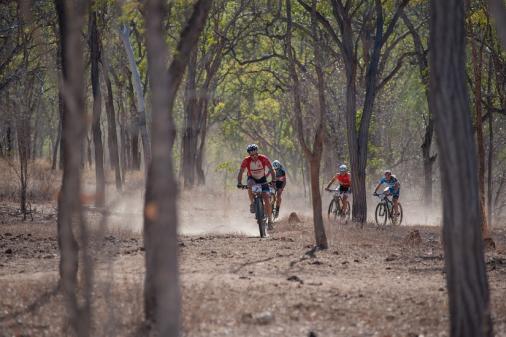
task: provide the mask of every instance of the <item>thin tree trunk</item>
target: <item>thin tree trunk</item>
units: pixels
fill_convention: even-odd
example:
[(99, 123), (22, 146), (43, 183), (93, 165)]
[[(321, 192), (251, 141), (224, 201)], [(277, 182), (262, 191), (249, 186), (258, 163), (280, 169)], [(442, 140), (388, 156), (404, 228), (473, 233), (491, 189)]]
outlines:
[(112, 86), (109, 75), (109, 66), (108, 61), (106, 57), (102, 51), (101, 57), (103, 66), (102, 74), (106, 84), (107, 90), (107, 94), (106, 109), (108, 125), (108, 139), (110, 158), (112, 168), (115, 170), (115, 177), (116, 189), (121, 192), (122, 186), (121, 171), (119, 155), (117, 134), (116, 119), (116, 112), (115, 114), (113, 95)]
[(177, 186), (174, 175), (172, 153), (175, 131), (175, 124), (173, 118), (173, 108), (176, 94), (185, 70), (191, 50), (195, 47), (206, 20), (212, 1), (200, 0), (195, 4), (193, 13), (182, 32), (174, 58), (167, 72), (166, 70), (167, 50), (162, 29), (167, 11), (164, 0), (148, 0), (145, 7), (149, 72), (152, 95), (152, 121), (153, 157), (149, 165), (146, 188), (144, 219), (144, 235), (146, 270), (144, 294), (146, 322), (155, 322), (155, 331), (160, 336), (178, 336), (180, 328), (180, 298), (177, 254), (178, 256), (177, 233)]
[(197, 94), (197, 85), (196, 81), (197, 73), (197, 51), (196, 49), (192, 51), (188, 65), (187, 79), (185, 91), (185, 110), (184, 129), (182, 141), (182, 172), (185, 189), (190, 189), (194, 186), (195, 178), (196, 168), (197, 140), (198, 135), (197, 132), (196, 123), (198, 111), (198, 102), (200, 99)]
[[(54, 0), (59, 23), (62, 67), (62, 81), (60, 89), (60, 96), (62, 100), (62, 140), (64, 155), (62, 185), (58, 200), (58, 242), (60, 250), (60, 278), (65, 306), (65, 312), (69, 317), (70, 325), (78, 337), (86, 337), (90, 335), (91, 321), (91, 310), (90, 297), (91, 285), (90, 281), (91, 273), (89, 267), (86, 248), (86, 231), (83, 226), (82, 211), (79, 199), (80, 195), (80, 168), (81, 154), (80, 148), (83, 140), (85, 120), (84, 106), (83, 49), (80, 41), (85, 9), (87, 5), (85, 0), (76, 4), (60, 0)], [(83, 250), (85, 265), (84, 276), (85, 300), (83, 306), (79, 305), (77, 298), (77, 280), (79, 247), (72, 230), (75, 225), (79, 226), (83, 235), (81, 244)]]
[(321, 64), (321, 56), (319, 52), (319, 39), (317, 38), (316, 23), (314, 16), (315, 2), (313, 2), (312, 20), (312, 24), (316, 65), (315, 64), (318, 81), (318, 99), (319, 105), (317, 115), (317, 121), (312, 150), (310, 149), (305, 140), (302, 118), (302, 108), (300, 98), (300, 85), (295, 64), (295, 57), (292, 50), (292, 21), (291, 0), (286, 0), (287, 27), (286, 42), (286, 49), (288, 57), (289, 69), (293, 84), (292, 92), (294, 101), (294, 118), (297, 137), (304, 154), (310, 165), (311, 196), (313, 212), (314, 230), (316, 246), (322, 249), (328, 248), (328, 244), (322, 217), (322, 205), (319, 181), (321, 156), (323, 151), (323, 138), (324, 134), (323, 125), (323, 119), (325, 115), (326, 107), (324, 91), (325, 86)]
[(91, 68), (91, 80), (93, 96), (93, 114), (92, 129), (95, 157), (96, 188), (95, 203), (95, 207), (103, 207), (105, 203), (105, 184), (104, 159), (101, 127), (100, 125), (102, 105), (101, 88), (99, 78), (99, 63), (100, 57), (99, 38), (97, 24), (96, 12), (91, 12), (89, 18), (89, 37)]
[(488, 221), (489, 227), (493, 229), (493, 213), (492, 192), (493, 184), (492, 186), (493, 158), (493, 119), (492, 108), (491, 110), (492, 102), (492, 80), (491, 82), (493, 67), (492, 56), (489, 56), (489, 60), (487, 76), (487, 95), (486, 99), (487, 103), (488, 125), (489, 131), (488, 158), (488, 163), (487, 167), (488, 171), (487, 178), (487, 199)]
[(53, 149), (52, 162), (51, 168), (53, 171), (56, 170), (57, 161), (58, 149), (60, 145), (61, 139), (61, 119), (59, 119), (59, 121), (57, 129), (57, 134), (55, 142), (53, 145)]
[(474, 102), (476, 121), (475, 125), (476, 129), (476, 137), (478, 152), (478, 177), (479, 185), (480, 207), (482, 222), (481, 228), (484, 239), (490, 238), (485, 208), (486, 207), (485, 200), (485, 152), (482, 117), (482, 96), (481, 92), (483, 55), (483, 41), (478, 51), (475, 40), (472, 37), (471, 41), (472, 51), (472, 60), (474, 76)]
[(443, 234), (450, 317), (450, 337), (470, 337), (493, 336), (488, 285), (484, 259), (483, 242), (480, 227), (482, 222), (479, 201), (478, 172), (476, 162), (476, 147), (473, 137), (469, 99), (466, 86), (465, 53), (464, 2), (459, 0), (449, 0), (443, 1), (431, 0), (432, 9), (430, 33), (430, 86), (438, 145), (441, 154), (440, 165), (443, 192)]
[(129, 39), (130, 29), (125, 23), (119, 30), (121, 40), (123, 41), (124, 46), (128, 59), (133, 81), (133, 87), (136, 99), (137, 117), (136, 121), (140, 132), (143, 148), (145, 168), (147, 168), (151, 159), (151, 149), (148, 131), (146, 124), (146, 114), (141, 80), (138, 68), (136, 64), (132, 47)]

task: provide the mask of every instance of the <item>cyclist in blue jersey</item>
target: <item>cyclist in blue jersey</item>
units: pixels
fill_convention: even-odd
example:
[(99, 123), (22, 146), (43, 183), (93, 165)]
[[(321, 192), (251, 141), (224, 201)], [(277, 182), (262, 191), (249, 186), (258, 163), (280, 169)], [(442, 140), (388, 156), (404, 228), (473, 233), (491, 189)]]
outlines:
[(384, 177), (382, 177), (377, 185), (373, 194), (376, 195), (377, 191), (382, 185), (387, 185), (389, 190), (385, 189), (385, 193), (392, 195), (393, 209), (396, 215), (400, 215), (398, 208), (398, 204), (400, 195), (400, 183), (396, 176), (392, 174), (390, 169), (384, 171)]

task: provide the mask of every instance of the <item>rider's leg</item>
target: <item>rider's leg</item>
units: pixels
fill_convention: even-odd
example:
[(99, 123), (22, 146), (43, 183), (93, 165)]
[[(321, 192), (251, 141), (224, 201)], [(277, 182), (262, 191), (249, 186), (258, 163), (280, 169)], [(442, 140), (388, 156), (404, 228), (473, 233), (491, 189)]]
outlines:
[(283, 189), (278, 189), (277, 192), (277, 197), (276, 208), (280, 209), (279, 208), (281, 204), (282, 199), (282, 195)]
[(395, 215), (399, 214), (398, 202), (399, 196), (395, 196), (394, 194), (392, 201), (393, 199), (393, 210)]
[(343, 203), (342, 211), (345, 215), (346, 214), (348, 205), (348, 195), (347, 193), (343, 193), (342, 197)]
[(248, 189), (248, 196), (250, 200), (250, 212), (253, 213), (255, 212), (254, 207), (254, 198), (252, 190), (252, 186), (253, 186), (255, 182), (253, 179), (253, 178), (248, 177), (247, 183)]
[(268, 217), (268, 221), (271, 222), (272, 220), (272, 211), (270, 203), (270, 197), (268, 192), (266, 192), (262, 193), (262, 194), (264, 202), (264, 207), (266, 211), (266, 213)]

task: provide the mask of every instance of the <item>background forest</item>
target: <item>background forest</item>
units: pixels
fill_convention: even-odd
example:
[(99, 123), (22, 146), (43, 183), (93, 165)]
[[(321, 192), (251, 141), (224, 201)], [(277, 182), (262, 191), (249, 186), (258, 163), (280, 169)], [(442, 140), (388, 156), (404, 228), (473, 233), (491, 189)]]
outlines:
[[(59, 282), (46, 294), (62, 293), (70, 329), (81, 337), (96, 333), (94, 282), (101, 276), (93, 251), (98, 237), (114, 242), (108, 235), (107, 223), (121, 201), (138, 197), (134, 205), (127, 205), (126, 216), (135, 211), (142, 243), (136, 254), (144, 256), (143, 285), (143, 324), (134, 328), (141, 336), (154, 332), (171, 337), (192, 326), (179, 308), (188, 304), (179, 275), (179, 253), (184, 244), (178, 223), (190, 228), (203, 204), (224, 211), (237, 207), (235, 196), (236, 175), (248, 144), (254, 143), (272, 160), (277, 159), (288, 169), (287, 205), (307, 217), (314, 234), (310, 255), (340, 242), (324, 217), (327, 197), (322, 197), (324, 184), (342, 163), (350, 166), (353, 184), (352, 218), (355, 228), (368, 236), (373, 204), (372, 191), (385, 169), (391, 169), (402, 183), (402, 203), (408, 211), (407, 225), (443, 226), (444, 248), (439, 239), (440, 263), (445, 253), (451, 336), (492, 335), (486, 267), (483, 260), (483, 248), (502, 248), (506, 206), (506, 11), (504, 1), (456, 0), (441, 3), (417, 0), (254, 0), (90, 1), (1, 1), (0, 5), (0, 199), (7, 224), (17, 217), (24, 222), (39, 217), (51, 222), (58, 242)], [(466, 300), (474, 300), (474, 311), (464, 312)], [(505, 321), (495, 320), (503, 334)], [(210, 216), (207, 225), (222, 222)], [(433, 227), (425, 243), (432, 244)], [(0, 315), (0, 323), (12, 317)]]

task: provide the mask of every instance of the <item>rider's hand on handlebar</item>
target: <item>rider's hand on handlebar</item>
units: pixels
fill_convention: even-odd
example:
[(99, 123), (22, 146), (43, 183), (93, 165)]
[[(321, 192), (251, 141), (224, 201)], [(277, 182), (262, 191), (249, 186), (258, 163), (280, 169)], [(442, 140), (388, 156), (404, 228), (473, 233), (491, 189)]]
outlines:
[(241, 189), (243, 186), (241, 183), (238, 183), (237, 186), (237, 188)]
[(378, 194), (375, 190), (375, 192), (373, 192), (373, 196), (378, 196)]

